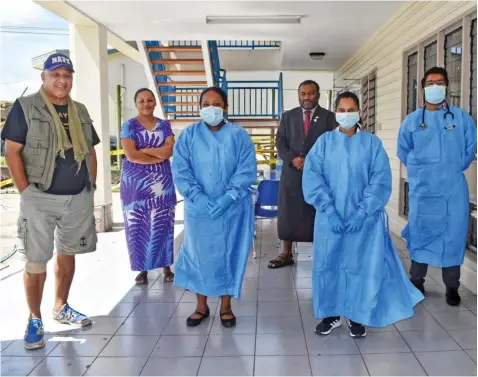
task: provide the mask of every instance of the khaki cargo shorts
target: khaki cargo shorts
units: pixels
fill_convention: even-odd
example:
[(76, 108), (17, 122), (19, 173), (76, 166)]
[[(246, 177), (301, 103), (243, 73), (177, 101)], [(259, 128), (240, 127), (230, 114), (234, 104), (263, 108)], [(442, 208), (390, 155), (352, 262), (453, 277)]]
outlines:
[(23, 255), (23, 259), (27, 262), (38, 264), (45, 264), (53, 257), (54, 245), (58, 254), (72, 255), (96, 251), (97, 238), (94, 214), (94, 191), (83, 190), (79, 195), (55, 195), (46, 193), (38, 189), (35, 184), (30, 184), (20, 195), (20, 214), (17, 224), (18, 231), (17, 246), (17, 251)]

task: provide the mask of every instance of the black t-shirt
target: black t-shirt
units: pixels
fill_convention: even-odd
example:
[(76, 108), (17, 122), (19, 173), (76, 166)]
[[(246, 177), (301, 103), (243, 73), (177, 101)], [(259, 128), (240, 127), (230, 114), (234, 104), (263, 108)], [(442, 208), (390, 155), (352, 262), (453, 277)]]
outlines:
[[(73, 148), (65, 151), (65, 159), (57, 156), (51, 186), (46, 192), (51, 194), (60, 195), (75, 195), (80, 193), (85, 187), (88, 180), (88, 173), (85, 161), (79, 171), (74, 157)], [(1, 133), (2, 140), (10, 140), (25, 145), (28, 129), (28, 127), (23, 110), (19, 102), (15, 100)], [(68, 105), (53, 105), (57, 111), (68, 137), (71, 141), (69, 130), (68, 119)], [(93, 145), (97, 145), (100, 141), (98, 136), (93, 126), (92, 131)]]

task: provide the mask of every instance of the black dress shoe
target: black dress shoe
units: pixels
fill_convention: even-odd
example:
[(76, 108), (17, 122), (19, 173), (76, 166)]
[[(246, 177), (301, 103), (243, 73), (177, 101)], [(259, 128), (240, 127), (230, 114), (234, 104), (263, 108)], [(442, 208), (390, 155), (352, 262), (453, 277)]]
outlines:
[(192, 316), (188, 317), (186, 323), (188, 327), (195, 327), (201, 324), (204, 319), (209, 317), (210, 313), (209, 307), (207, 307), (207, 309), (205, 313), (202, 313), (198, 311), (194, 312), (193, 315), (196, 315), (194, 314), (201, 316), (198, 318), (192, 318)]
[(446, 288), (446, 302), (451, 306), (457, 306), (460, 304), (461, 300), (461, 298), (459, 294), (457, 289)]
[[(221, 322), (223, 326), (227, 328), (231, 328), (235, 326), (236, 324), (236, 318), (232, 312), (225, 312), (220, 314)], [(222, 317), (228, 315), (232, 315), (232, 318), (224, 319)]]

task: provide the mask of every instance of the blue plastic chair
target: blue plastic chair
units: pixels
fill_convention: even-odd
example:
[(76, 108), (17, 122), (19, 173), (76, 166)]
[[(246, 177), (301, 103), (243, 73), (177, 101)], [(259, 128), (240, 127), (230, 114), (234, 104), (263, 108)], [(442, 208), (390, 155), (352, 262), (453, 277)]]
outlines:
[(275, 180), (264, 180), (259, 183), (257, 190), (257, 197), (255, 205), (255, 216), (265, 218), (274, 218), (278, 216), (278, 207), (279, 185), (279, 181)]
[[(255, 201), (254, 208), (255, 218), (276, 218), (278, 215), (278, 205), (279, 185), (279, 181), (273, 180), (264, 180), (260, 182), (258, 188), (256, 189), (251, 188), (251, 195), (255, 196)], [(255, 241), (254, 239), (253, 246), (253, 258), (256, 259)], [(255, 231), (254, 236), (255, 238), (256, 233)]]

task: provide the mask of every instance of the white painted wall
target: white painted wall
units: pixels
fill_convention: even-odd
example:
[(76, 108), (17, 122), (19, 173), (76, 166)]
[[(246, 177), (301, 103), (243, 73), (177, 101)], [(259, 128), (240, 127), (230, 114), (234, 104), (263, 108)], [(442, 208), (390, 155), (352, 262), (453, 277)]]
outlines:
[(137, 89), (144, 87), (150, 87), (146, 78), (144, 69), (141, 64), (131, 59), (120, 53), (110, 54), (108, 60), (108, 84), (109, 102), (110, 124), (110, 135), (115, 136), (117, 135), (117, 121), (116, 100), (116, 86), (121, 83), (121, 64), (124, 64), (124, 85), (127, 89), (124, 89), (122, 97), (123, 107), (123, 113), (126, 120), (136, 115), (136, 110), (134, 104), (134, 95)]
[(272, 49), (229, 49), (219, 48), (219, 57), (222, 68), (228, 71), (262, 71), (260, 70), (268, 71), (272, 70), (276, 71), (280, 70), (281, 62), (281, 50), (276, 48)]
[(393, 233), (400, 234), (407, 220), (400, 215), (400, 178), (401, 164), (396, 155), (396, 141), (402, 118), (402, 97), (407, 94), (402, 91), (402, 82), (404, 75), (403, 54), (410, 48), (449, 24), (458, 20), (476, 6), (476, 2), (456, 2), (414, 2), (405, 5), (384, 25), (375, 34), (344, 66), (335, 73), (335, 86), (344, 87), (352, 83), (343, 79), (359, 79), (376, 68), (376, 123), (377, 135), (381, 138), (389, 156), (392, 170), (393, 184), (393, 192), (387, 208), (390, 219), (390, 226)]
[[(321, 89), (321, 97), (319, 102), (322, 107), (329, 108), (328, 97), (328, 92), (332, 90), (333, 84), (334, 73), (330, 71), (318, 71), (296, 70), (283, 70), (284, 105), (284, 109), (288, 110), (298, 106), (298, 87), (300, 83), (308, 79), (315, 80), (319, 85)], [(269, 71), (227, 71), (227, 79), (232, 81), (239, 80), (278, 80), (280, 71), (267, 70)]]

